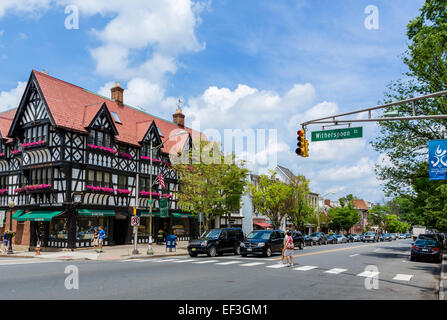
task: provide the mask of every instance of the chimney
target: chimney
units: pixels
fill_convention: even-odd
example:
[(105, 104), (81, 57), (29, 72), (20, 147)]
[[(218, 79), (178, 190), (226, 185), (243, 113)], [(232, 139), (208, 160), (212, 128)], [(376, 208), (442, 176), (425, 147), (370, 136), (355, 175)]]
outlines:
[(183, 128), (184, 126), (184, 122), (185, 116), (182, 112), (182, 109), (179, 107), (178, 107), (175, 113), (174, 115), (173, 113), (173, 122), (179, 126), (179, 127)]
[(120, 87), (120, 83), (119, 82), (115, 82), (115, 86), (111, 88), (111, 98), (119, 104), (117, 105), (123, 106), (123, 97), (124, 89)]

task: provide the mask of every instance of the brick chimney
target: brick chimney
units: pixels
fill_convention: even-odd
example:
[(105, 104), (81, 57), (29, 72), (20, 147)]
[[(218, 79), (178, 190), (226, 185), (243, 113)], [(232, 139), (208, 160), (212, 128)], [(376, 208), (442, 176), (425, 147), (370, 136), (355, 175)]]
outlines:
[(173, 113), (173, 122), (178, 125), (178, 126), (183, 128), (184, 126), (184, 122), (185, 116), (182, 112), (182, 109), (179, 107), (178, 107), (175, 113), (174, 115)]
[(116, 82), (114, 87), (111, 88), (111, 96), (112, 100), (116, 101), (120, 106), (123, 106), (123, 97), (124, 89), (120, 87), (120, 83), (118, 82)]

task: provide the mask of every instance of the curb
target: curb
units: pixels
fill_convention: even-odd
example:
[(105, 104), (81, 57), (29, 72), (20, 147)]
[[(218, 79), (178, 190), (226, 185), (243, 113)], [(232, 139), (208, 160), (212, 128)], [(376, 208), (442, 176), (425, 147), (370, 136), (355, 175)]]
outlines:
[(12, 254), (14, 255), (0, 255), (0, 259), (3, 258), (36, 258), (36, 256), (22, 255), (16, 255)]
[(446, 273), (445, 274), (446, 269), (445, 264), (446, 266), (446, 255), (443, 255), (442, 263), (441, 268), (440, 282), (439, 289), (439, 300), (446, 300), (446, 298), (444, 292), (444, 280), (447, 280)]
[(178, 256), (183, 256), (188, 254), (187, 252), (185, 253), (177, 253), (171, 254), (153, 255), (145, 255), (141, 256), (137, 255), (131, 256), (122, 255), (121, 257), (127, 259), (150, 259), (163, 257)]

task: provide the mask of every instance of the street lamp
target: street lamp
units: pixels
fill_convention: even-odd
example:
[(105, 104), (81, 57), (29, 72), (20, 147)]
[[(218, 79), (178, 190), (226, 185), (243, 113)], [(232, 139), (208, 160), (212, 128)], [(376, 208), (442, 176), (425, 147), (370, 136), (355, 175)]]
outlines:
[(12, 200), (10, 200), (8, 204), (8, 205), (10, 209), (10, 236), (9, 241), (8, 250), (7, 254), (13, 254), (12, 243), (12, 215), (13, 215), (12, 211), (15, 205), (15, 202)]
[(188, 133), (184, 130), (181, 131), (169, 137), (159, 145), (155, 147), (153, 147), (153, 142), (151, 138), (150, 145), (150, 192), (149, 190), (150, 196), (149, 204), (150, 206), (150, 213), (149, 234), (149, 243), (147, 253), (149, 255), (153, 255), (152, 240), (152, 205), (153, 207), (152, 192), (153, 183), (152, 180), (152, 166), (153, 168), (152, 151), (153, 149), (157, 150), (161, 148), (170, 138), (187, 134)]

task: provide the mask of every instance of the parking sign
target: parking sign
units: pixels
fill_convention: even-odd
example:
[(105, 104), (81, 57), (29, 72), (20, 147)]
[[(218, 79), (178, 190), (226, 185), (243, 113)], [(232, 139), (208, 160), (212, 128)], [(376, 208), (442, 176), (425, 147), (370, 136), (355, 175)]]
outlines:
[(131, 226), (135, 227), (140, 226), (140, 217), (138, 216), (132, 216), (131, 219)]

